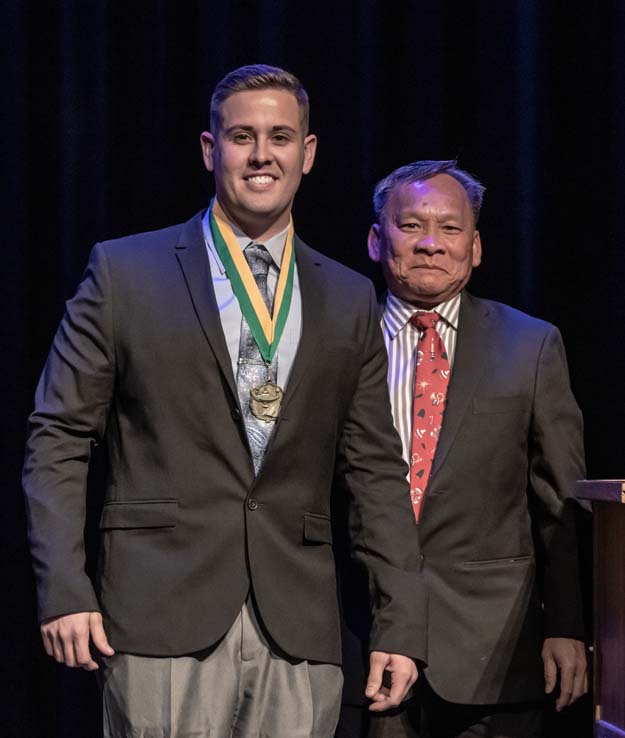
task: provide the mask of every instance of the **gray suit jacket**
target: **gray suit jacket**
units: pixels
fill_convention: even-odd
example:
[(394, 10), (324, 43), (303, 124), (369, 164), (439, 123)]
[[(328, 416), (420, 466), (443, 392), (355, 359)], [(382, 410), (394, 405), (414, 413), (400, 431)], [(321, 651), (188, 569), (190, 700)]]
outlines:
[[(544, 693), (543, 669), (540, 655), (543, 636), (583, 637), (574, 519), (572, 513), (575, 480), (584, 476), (581, 414), (571, 392), (564, 350), (557, 328), (498, 303), (477, 299), (465, 293), (462, 298), (457, 345), (445, 416), (419, 532), (431, 598), (428, 635), (429, 663), (425, 673), (433, 689), (447, 700), (463, 703), (495, 703), (540, 698)], [(541, 568), (543, 611), (536, 587), (536, 541)]]
[[(263, 621), (279, 647), (292, 657), (339, 663), (340, 646), (331, 524), (330, 491), (334, 474), (341, 475), (353, 500), (352, 541), (355, 553), (369, 568), (375, 607), (372, 646), (425, 659), (426, 603), (399, 442), (392, 425), (386, 386), (386, 357), (379, 331), (374, 293), (369, 281), (297, 241), (295, 249), (302, 295), (303, 331), (278, 422), (261, 471), (255, 479), (230, 361), (210, 281), (200, 213), (185, 224), (96, 245), (76, 296), (70, 300), (38, 387), (23, 476), (41, 619), (77, 611), (101, 609), (112, 646), (117, 650), (150, 655), (177, 655), (211, 646), (228, 630), (252, 586)], [(107, 440), (111, 467), (101, 519), (101, 552), (96, 587), (85, 574), (83, 537), (86, 476), (92, 442)]]
[[(544, 636), (583, 637), (573, 496), (575, 480), (584, 477), (581, 415), (570, 389), (567, 365), (560, 335), (556, 327), (498, 303), (475, 298), (466, 292), (462, 295), (457, 345), (442, 429), (418, 529), (419, 543), (429, 595), (426, 677), (435, 692), (448, 701), (465, 704), (489, 704), (539, 699), (545, 695), (541, 651)], [(348, 627), (363, 634), (363, 619), (349, 609), (360, 594), (352, 588), (354, 577), (347, 577), (343, 599)], [(356, 699), (361, 692), (354, 658), (347, 666), (346, 693)], [(359, 654), (349, 636), (346, 640), (352, 654)]]

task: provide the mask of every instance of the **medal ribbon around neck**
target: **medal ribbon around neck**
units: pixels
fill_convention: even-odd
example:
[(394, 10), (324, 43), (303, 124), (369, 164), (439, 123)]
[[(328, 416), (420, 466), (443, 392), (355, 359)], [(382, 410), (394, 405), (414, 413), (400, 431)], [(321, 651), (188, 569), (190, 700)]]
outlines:
[(290, 221), (274, 301), (273, 316), (270, 316), (251, 271), (230, 224), (224, 217), (218, 203), (212, 198), (209, 211), (209, 222), (214, 243), (241, 309), (260, 351), (262, 358), (268, 363), (272, 361), (278, 346), (290, 308), (293, 288), (295, 259), (294, 254), (294, 229), (292, 217)]

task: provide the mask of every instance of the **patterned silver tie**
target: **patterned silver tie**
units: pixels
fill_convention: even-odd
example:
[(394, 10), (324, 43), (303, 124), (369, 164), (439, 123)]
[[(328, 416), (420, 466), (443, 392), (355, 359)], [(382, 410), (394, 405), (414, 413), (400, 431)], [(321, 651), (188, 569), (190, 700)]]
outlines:
[[(237, 376), (237, 389), (253, 460), (255, 473), (258, 474), (262, 464), (266, 448), (275, 424), (258, 419), (251, 412), (249, 403), (251, 390), (268, 382), (277, 383), (277, 353), (267, 368), (249, 328), (246, 319), (242, 315)], [(267, 276), (272, 257), (262, 244), (252, 243), (243, 251), (261, 295), (271, 315), (273, 298), (268, 289)]]

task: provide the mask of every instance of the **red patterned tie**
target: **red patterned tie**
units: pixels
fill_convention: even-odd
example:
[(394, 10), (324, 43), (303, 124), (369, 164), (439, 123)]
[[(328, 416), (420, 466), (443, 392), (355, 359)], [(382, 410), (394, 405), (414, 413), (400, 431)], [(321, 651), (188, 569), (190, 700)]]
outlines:
[(419, 521), (422, 504), (432, 466), (442, 422), (450, 373), (450, 367), (445, 347), (436, 329), (436, 325), (440, 317), (438, 313), (416, 313), (411, 319), (411, 323), (423, 331), (417, 350), (413, 404), (413, 414), (410, 468), (410, 491), (415, 519)]

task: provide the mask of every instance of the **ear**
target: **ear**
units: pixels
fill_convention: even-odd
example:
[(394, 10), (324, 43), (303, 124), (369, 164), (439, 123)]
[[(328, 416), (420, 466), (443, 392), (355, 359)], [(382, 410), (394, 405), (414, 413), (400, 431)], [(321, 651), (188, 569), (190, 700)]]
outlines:
[(375, 262), (380, 262), (382, 249), (381, 244), (381, 230), (379, 224), (376, 223), (371, 226), (368, 236), (368, 253), (371, 260)]
[(482, 251), (481, 240), (480, 236), (479, 231), (475, 230), (473, 238), (472, 251), (472, 267), (476, 267), (480, 265), (482, 256)]
[(317, 142), (317, 137), (313, 134), (308, 134), (304, 140), (304, 159), (302, 169), (302, 174), (308, 174), (312, 168), (316, 154)]
[(212, 172), (214, 169), (214, 156), (215, 140), (212, 133), (205, 131), (201, 133), (200, 140), (204, 164), (206, 169)]

